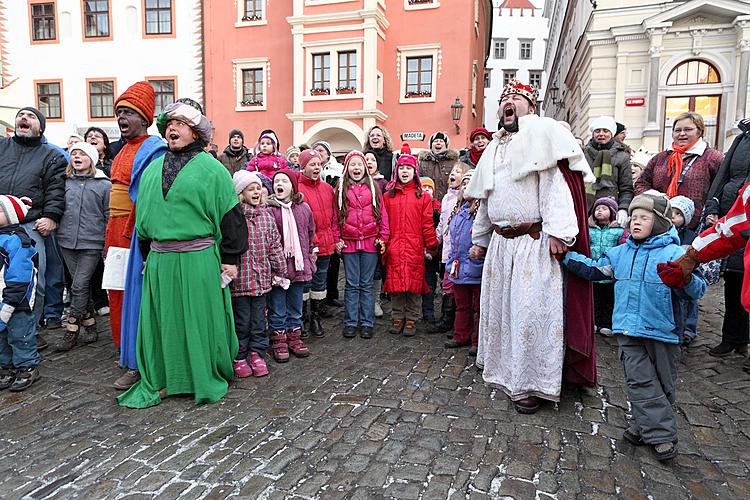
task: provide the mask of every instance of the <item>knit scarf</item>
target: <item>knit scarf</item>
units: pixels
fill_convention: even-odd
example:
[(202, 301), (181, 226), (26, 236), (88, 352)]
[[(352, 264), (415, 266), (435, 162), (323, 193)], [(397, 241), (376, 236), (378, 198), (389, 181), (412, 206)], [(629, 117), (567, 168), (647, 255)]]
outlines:
[(596, 196), (596, 191), (601, 184), (601, 181), (605, 181), (614, 182), (613, 173), (613, 169), (611, 163), (611, 155), (610, 150), (607, 146), (611, 145), (611, 142), (606, 144), (599, 144), (592, 141), (591, 146), (598, 151), (592, 166), (593, 173), (596, 178), (595, 182), (591, 184), (587, 184), (586, 193), (590, 204)]
[(282, 221), (282, 234), (284, 241), (284, 254), (286, 258), (294, 257), (295, 267), (295, 271), (302, 271), (304, 268), (304, 259), (299, 238), (296, 220), (294, 216), (292, 208), (293, 202), (285, 203), (278, 200), (279, 205), (281, 209)]
[(472, 146), (469, 150), (469, 156), (472, 163), (472, 164), (477, 165), (484, 151), (485, 150), (478, 150), (476, 147)]
[(682, 175), (683, 165), (683, 154), (695, 145), (700, 140), (700, 136), (690, 143), (683, 146), (679, 146), (673, 142), (672, 147), (673, 151), (669, 155), (667, 164), (668, 170), (668, 174), (672, 177), (666, 193), (669, 198), (677, 196), (678, 192), (679, 182)]

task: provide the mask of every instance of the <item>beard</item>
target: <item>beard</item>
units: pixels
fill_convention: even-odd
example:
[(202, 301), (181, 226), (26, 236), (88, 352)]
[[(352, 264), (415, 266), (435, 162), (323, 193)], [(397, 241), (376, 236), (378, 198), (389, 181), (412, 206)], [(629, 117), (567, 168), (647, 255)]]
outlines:
[(508, 132), (513, 133), (518, 132), (519, 128), (518, 121), (518, 117), (514, 117), (514, 120), (510, 123), (505, 124), (504, 120), (501, 120), (498, 125), (498, 129), (503, 128), (501, 129), (505, 129)]

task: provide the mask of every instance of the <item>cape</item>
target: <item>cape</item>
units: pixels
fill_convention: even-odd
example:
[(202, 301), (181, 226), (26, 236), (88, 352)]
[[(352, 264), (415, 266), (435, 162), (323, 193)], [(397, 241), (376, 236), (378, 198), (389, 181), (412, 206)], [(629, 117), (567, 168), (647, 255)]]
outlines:
[[(123, 301), (121, 336), (120, 365), (129, 369), (137, 369), (136, 343), (141, 300), (143, 260), (135, 231), (135, 225), (133, 220), (130, 249)], [(163, 140), (156, 136), (150, 136), (142, 144), (135, 156), (131, 176), (131, 182), (129, 188), (129, 195), (134, 204), (137, 202), (140, 179), (145, 169), (155, 160), (165, 155), (167, 148)]]

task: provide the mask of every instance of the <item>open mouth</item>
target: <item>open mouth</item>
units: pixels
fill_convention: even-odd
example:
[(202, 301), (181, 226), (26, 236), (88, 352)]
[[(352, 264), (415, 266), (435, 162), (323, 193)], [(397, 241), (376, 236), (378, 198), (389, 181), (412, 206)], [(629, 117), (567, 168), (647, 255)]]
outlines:
[(180, 135), (178, 133), (174, 132), (168, 134), (168, 139), (171, 141), (176, 141), (180, 139)]
[(507, 118), (514, 116), (515, 112), (514, 110), (511, 106), (507, 106), (504, 110), (504, 116)]
[(30, 125), (29, 123), (25, 121), (21, 121), (18, 125), (18, 129), (25, 131), (27, 131), (31, 129)]

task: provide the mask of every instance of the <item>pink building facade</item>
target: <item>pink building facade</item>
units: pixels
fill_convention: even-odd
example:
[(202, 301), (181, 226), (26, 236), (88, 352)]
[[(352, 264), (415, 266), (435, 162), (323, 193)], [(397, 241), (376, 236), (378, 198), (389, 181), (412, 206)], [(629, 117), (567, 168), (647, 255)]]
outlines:
[[(362, 146), (365, 131), (375, 124), (388, 128), (396, 149), (400, 146), (402, 133), (414, 150), (427, 148), (430, 135), (439, 129), (449, 134), (453, 149), (467, 145), (470, 131), (483, 123), (484, 70), (489, 48), (492, 10), (491, 0), (236, 0), (232, 2), (209, 0), (204, 12), (205, 68), (205, 109), (216, 127), (216, 144), (224, 145), (230, 128), (241, 128), (250, 147), (261, 130), (271, 128), (277, 132), (284, 151), (288, 145), (327, 140), (337, 155)], [(458, 98), (463, 106), (457, 130), (450, 107)]]

